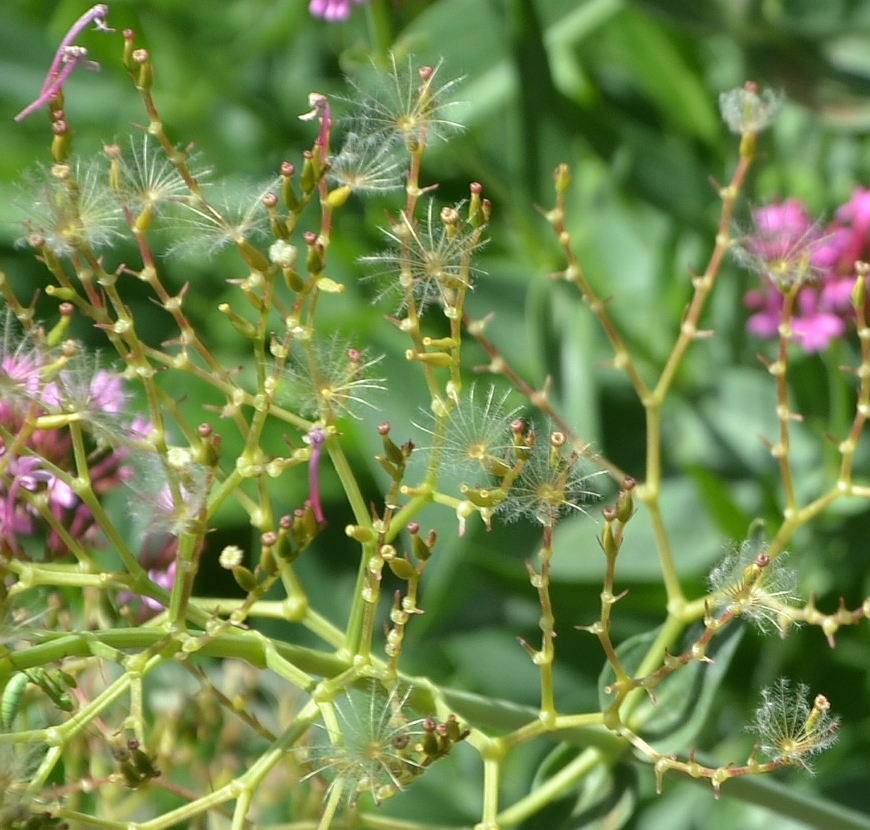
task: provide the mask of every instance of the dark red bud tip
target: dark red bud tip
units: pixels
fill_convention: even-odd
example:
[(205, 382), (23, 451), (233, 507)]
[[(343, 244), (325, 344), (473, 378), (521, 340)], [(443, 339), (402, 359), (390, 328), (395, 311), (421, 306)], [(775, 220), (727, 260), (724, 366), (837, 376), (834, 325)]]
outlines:
[(470, 185), (470, 192), (473, 194), (478, 195), (482, 193), (483, 187), (481, 183), (477, 182), (472, 182)]
[(416, 535), (419, 533), (420, 527), (417, 522), (411, 522), (405, 527), (410, 535)]
[(197, 426), (197, 432), (200, 437), (205, 438), (209, 437), (212, 433), (213, 429), (211, 425), (207, 423), (202, 423)]
[(130, 28), (123, 30), (123, 36), (125, 40), (132, 41), (135, 36), (135, 31)]
[(68, 130), (68, 126), (66, 121), (62, 120), (56, 120), (52, 125), (52, 130), (53, 134), (57, 136), (61, 136), (67, 134)]
[(755, 559), (755, 563), (758, 567), (762, 568), (767, 567), (770, 563), (770, 557), (766, 554), (762, 553), (757, 555)]
[(511, 422), (510, 427), (511, 432), (515, 434), (521, 434), (525, 429), (525, 422), (520, 419), (516, 419)]
[(634, 477), (630, 476), (626, 476), (623, 482), (623, 487), (626, 491), (630, 491), (634, 489), (637, 485), (637, 481)]
[(58, 308), (60, 315), (64, 317), (68, 317), (73, 315), (75, 311), (75, 306), (71, 303), (65, 302), (60, 304)]
[(280, 166), (280, 174), (284, 177), (288, 177), (292, 176), (295, 172), (295, 167), (292, 163), (288, 161), (283, 161)]
[(317, 234), (311, 231), (308, 231), (303, 234), (303, 239), (306, 245), (310, 246), (315, 244), (317, 240)]

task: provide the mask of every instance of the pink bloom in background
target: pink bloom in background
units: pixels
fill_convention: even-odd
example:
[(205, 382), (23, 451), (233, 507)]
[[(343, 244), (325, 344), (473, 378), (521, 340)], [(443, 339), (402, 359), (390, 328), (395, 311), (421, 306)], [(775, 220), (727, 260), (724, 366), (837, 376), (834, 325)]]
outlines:
[[(0, 551), (22, 556), (25, 537), (37, 537), (33, 547), (47, 560), (69, 555), (68, 539), (92, 541), (97, 529), (92, 511), (56, 472), (58, 468), (75, 476), (76, 468), (71, 438), (68, 428), (32, 429), (33, 420), (41, 416), (65, 411), (68, 404), (99, 416), (122, 414), (126, 398), (121, 376), (102, 370), (97, 371), (85, 388), (63, 372), (56, 380), (44, 384), (42, 376), (45, 360), (38, 350), (19, 349), (0, 356), (0, 425), (14, 440), (7, 444), (0, 436)], [(127, 451), (124, 447), (99, 446), (90, 456), (89, 474), (94, 492), (99, 496), (118, 486), (133, 473), (125, 463)], [(37, 508), (27, 494), (43, 494), (46, 509), (57, 523), (54, 527)]]
[(798, 199), (791, 199), (753, 211), (755, 232), (741, 240), (735, 252), (741, 263), (765, 278), (760, 286), (747, 292), (743, 302), (752, 313), (747, 322), (747, 330), (756, 336), (770, 338), (778, 336), (783, 300), (781, 291), (800, 283), (791, 323), (792, 333), (806, 353), (824, 350), (833, 339), (843, 336), (854, 316), (851, 305), (851, 296), (856, 276), (854, 262), (867, 258), (870, 235), (870, 189), (856, 188), (848, 202), (836, 211), (834, 220), (825, 228), (813, 223), (803, 204)]
[(309, 7), (309, 11), (313, 16), (322, 18), (331, 22), (346, 20), (349, 16), (351, 11), (351, 7), (353, 3), (359, 4), (364, 0), (311, 0)]

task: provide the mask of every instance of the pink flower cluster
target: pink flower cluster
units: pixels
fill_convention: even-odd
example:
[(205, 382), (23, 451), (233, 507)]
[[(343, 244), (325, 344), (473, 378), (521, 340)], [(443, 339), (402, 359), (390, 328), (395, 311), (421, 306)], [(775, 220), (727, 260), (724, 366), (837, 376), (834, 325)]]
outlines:
[(352, 3), (360, 4), (365, 0), (311, 0), (309, 6), (309, 11), (313, 16), (322, 18), (328, 21), (333, 22), (346, 20), (350, 15)]
[[(75, 473), (72, 440), (68, 428), (34, 429), (36, 418), (65, 411), (72, 391), (76, 399), (74, 406), (98, 417), (122, 412), (125, 400), (121, 377), (102, 370), (95, 373), (85, 388), (77, 388), (71, 379), (66, 384), (63, 372), (52, 381), (43, 382), (45, 362), (37, 350), (0, 355), (0, 527), (0, 551), (8, 555), (21, 555), (24, 537), (36, 538), (45, 546), (40, 558), (52, 559), (69, 554), (68, 539), (81, 541), (95, 534), (94, 515), (56, 470)], [(124, 481), (131, 472), (123, 464), (126, 450), (104, 448), (93, 452), (88, 472), (94, 492), (100, 496)], [(26, 498), (25, 493), (40, 497), (54, 523), (39, 511), (36, 498)]]
[(798, 285), (795, 310), (790, 322), (793, 333), (806, 353), (824, 350), (832, 340), (844, 334), (852, 317), (851, 296), (856, 279), (855, 262), (868, 258), (870, 238), (870, 190), (857, 187), (849, 200), (836, 211), (833, 220), (825, 227), (814, 224), (800, 200), (791, 199), (753, 211), (755, 233), (738, 241), (737, 257), (743, 264), (765, 277), (762, 286), (748, 291), (743, 301), (751, 313), (747, 325), (747, 330), (761, 338), (777, 337), (783, 303), (782, 291)]

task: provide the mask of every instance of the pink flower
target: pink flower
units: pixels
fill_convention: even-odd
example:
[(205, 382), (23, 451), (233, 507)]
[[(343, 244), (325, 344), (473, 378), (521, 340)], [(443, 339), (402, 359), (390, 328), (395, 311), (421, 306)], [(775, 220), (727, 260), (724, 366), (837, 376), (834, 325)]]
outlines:
[(790, 322), (792, 333), (806, 353), (822, 351), (833, 339), (844, 335), (853, 316), (851, 301), (855, 278), (854, 262), (867, 257), (870, 234), (870, 190), (857, 188), (847, 203), (837, 210), (834, 221), (824, 228), (814, 224), (800, 200), (792, 199), (754, 211), (755, 233), (739, 239), (735, 253), (742, 265), (767, 278), (760, 286), (747, 292), (743, 302), (753, 312), (747, 322), (747, 330), (761, 338), (777, 337), (783, 305), (782, 291), (800, 286)]
[(805, 352), (812, 353), (820, 351), (826, 348), (832, 339), (843, 336), (846, 330), (845, 322), (842, 317), (824, 309), (819, 293), (813, 288), (804, 288), (799, 292), (797, 300), (797, 314), (792, 317), (791, 326), (793, 332)]
[(76, 66), (82, 65), (91, 70), (99, 69), (99, 65), (92, 61), (86, 59), (87, 50), (83, 47), (73, 45), (73, 40), (92, 22), (98, 30), (109, 32), (114, 31), (106, 26), (105, 19), (108, 14), (108, 6), (104, 4), (97, 4), (79, 17), (67, 32), (56, 52), (39, 95), (35, 100), (16, 115), (14, 120), (19, 121), (47, 104), (59, 91)]
[(318, 467), (324, 441), (327, 437), (319, 425), (314, 425), (305, 437), (305, 441), (310, 445), (311, 449), (309, 461), (309, 502), (319, 525), (325, 521), (320, 498), (319, 471)]
[(313, 16), (322, 18), (328, 21), (333, 22), (346, 20), (350, 15), (352, 3), (360, 4), (364, 0), (311, 0), (309, 7), (309, 11)]
[[(62, 372), (59, 378), (49, 383), (43, 381), (43, 371), (46, 360), (37, 348), (25, 348), (26, 342), (8, 354), (0, 354), (0, 424), (10, 440), (0, 437), (0, 548), (14, 555), (22, 555), (22, 538), (36, 536), (43, 556), (50, 559), (69, 555), (69, 539), (92, 542), (97, 530), (93, 513), (56, 470), (68, 471), (71, 476), (78, 475), (68, 428), (33, 429), (34, 420), (45, 415), (66, 411), (70, 407), (107, 416), (120, 416), (126, 400), (121, 377), (103, 370), (98, 371), (84, 388)], [(97, 446), (89, 457), (89, 475), (94, 493), (100, 497), (129, 477), (132, 472), (125, 463), (127, 451), (123, 446), (113, 448), (107, 444)], [(28, 494), (41, 494), (44, 506), (41, 513)]]

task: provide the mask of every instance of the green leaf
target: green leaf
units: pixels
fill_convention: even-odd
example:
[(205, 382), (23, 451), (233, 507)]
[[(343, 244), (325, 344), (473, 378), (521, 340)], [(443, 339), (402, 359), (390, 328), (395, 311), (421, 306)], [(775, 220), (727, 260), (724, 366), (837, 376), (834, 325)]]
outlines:
[(612, 22), (616, 30), (614, 43), (618, 45), (620, 62), (632, 72), (635, 82), (676, 127), (694, 137), (712, 143), (721, 132), (714, 101), (695, 68), (689, 64), (680, 52), (677, 40), (651, 17), (633, 9), (627, 9)]
[[(632, 711), (628, 725), (664, 755), (687, 752), (707, 720), (715, 695), (742, 635), (743, 626), (730, 626), (714, 637), (706, 653), (713, 663), (693, 661), (666, 676), (653, 690), (655, 701), (647, 695)], [(640, 667), (659, 634), (660, 628), (633, 637), (621, 644), (616, 651), (624, 669), (631, 675)], [(613, 697), (604, 690), (616, 680), (612, 666), (608, 663), (599, 677), (599, 699), (602, 710), (609, 706)], [(689, 648), (700, 634), (700, 630), (694, 627), (687, 635), (677, 653)]]
[[(543, 809), (520, 825), (521, 830), (619, 830), (632, 816), (637, 804), (637, 770), (632, 766), (623, 762), (611, 767), (602, 763), (595, 766), (590, 773), (584, 776), (573, 789), (563, 796), (552, 801)], [(584, 751), (569, 744), (558, 744), (545, 758), (537, 770), (531, 790), (536, 792)]]
[(742, 539), (751, 520), (736, 501), (726, 480), (707, 467), (696, 463), (687, 468), (687, 472), (695, 482), (709, 514), (713, 520), (727, 538), (737, 540)]
[[(662, 514), (668, 518), (667, 526), (672, 554), (680, 576), (703, 576), (712, 564), (721, 556), (723, 539), (720, 530), (711, 522), (693, 482), (685, 478), (669, 478), (662, 481), (660, 503)], [(572, 582), (599, 582), (604, 572), (604, 559), (597, 541), (601, 528), (587, 516), (576, 516), (561, 521), (554, 535), (555, 554), (551, 573), (554, 581)], [(625, 539), (616, 564), (616, 584), (635, 581), (660, 583), (661, 571), (652, 524), (647, 511), (641, 506), (631, 520), (625, 532)]]

